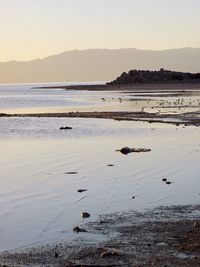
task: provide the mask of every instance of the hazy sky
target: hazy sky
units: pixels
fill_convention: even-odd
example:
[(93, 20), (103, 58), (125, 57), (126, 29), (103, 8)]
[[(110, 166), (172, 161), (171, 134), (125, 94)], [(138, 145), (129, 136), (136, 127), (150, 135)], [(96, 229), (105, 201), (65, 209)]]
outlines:
[(67, 50), (93, 48), (120, 48), (131, 47), (145, 49), (160, 49), (184, 47), (200, 47), (200, 35), (199, 31), (200, 21), (200, 0), (0, 0), (0, 61), (16, 59), (27, 60), (35, 58), (42, 58), (46, 56), (59, 53)]

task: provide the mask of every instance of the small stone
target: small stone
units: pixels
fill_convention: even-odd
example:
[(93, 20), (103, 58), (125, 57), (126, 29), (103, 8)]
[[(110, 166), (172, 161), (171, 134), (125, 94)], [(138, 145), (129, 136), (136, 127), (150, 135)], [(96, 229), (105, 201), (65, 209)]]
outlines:
[(89, 218), (91, 215), (87, 212), (82, 212), (81, 215), (82, 218)]
[(57, 252), (55, 252), (55, 258), (57, 258), (59, 256)]
[(78, 193), (82, 193), (88, 190), (86, 189), (81, 189), (77, 190)]
[(200, 221), (198, 221), (194, 223), (194, 228), (200, 228)]
[(106, 165), (109, 167), (113, 167), (115, 165), (111, 164)]
[(101, 257), (104, 258), (114, 256), (119, 256), (119, 252), (118, 252), (114, 250), (115, 251), (106, 251), (101, 253)]
[(86, 230), (81, 228), (77, 226), (73, 228), (73, 231), (77, 233), (84, 232), (88, 232)]
[(135, 196), (132, 196), (132, 199), (135, 199)]
[(167, 178), (163, 178), (162, 180), (163, 182), (167, 182)]
[(172, 183), (169, 181), (167, 181), (166, 184), (169, 185)]
[(68, 126), (64, 127), (60, 127), (60, 130), (69, 130), (73, 128), (71, 127)]

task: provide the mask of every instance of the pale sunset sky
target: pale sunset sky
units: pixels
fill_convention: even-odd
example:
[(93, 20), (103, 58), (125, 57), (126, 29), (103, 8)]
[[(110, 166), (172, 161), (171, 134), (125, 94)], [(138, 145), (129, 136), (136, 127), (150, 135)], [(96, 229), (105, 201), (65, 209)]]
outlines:
[(200, 47), (200, 35), (199, 31), (200, 21), (200, 0), (93, 0), (0, 0), (0, 61), (17, 60), (28, 60), (36, 58), (40, 58), (70, 50), (77, 49), (100, 48), (131, 48), (161, 50), (165, 49), (185, 47)]

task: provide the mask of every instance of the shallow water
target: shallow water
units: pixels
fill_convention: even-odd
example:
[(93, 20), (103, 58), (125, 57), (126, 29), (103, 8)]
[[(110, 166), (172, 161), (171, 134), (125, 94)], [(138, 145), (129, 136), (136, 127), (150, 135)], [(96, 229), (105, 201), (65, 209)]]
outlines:
[[(101, 214), (132, 209), (139, 210), (155, 207), (160, 205), (181, 204), (197, 204), (200, 200), (199, 160), (200, 150), (199, 137), (200, 129), (196, 127), (177, 127), (172, 125), (152, 124), (141, 122), (128, 122), (97, 119), (63, 118), (5, 118), (0, 118), (0, 149), (1, 153), (0, 168), (0, 251), (60, 240), (68, 240), (74, 236), (72, 228), (87, 220), (80, 219), (80, 214), (83, 210), (92, 214), (90, 220), (95, 220)], [(125, 156), (114, 150), (125, 146), (151, 148), (151, 153), (133, 153)], [(62, 126), (70, 126), (74, 129), (63, 131), (58, 129)], [(172, 185), (167, 185), (161, 180), (165, 177), (171, 181)], [(85, 188), (89, 190), (81, 194), (76, 191), (81, 188)], [(67, 172), (78, 172), (72, 175), (64, 174)], [(88, 93), (89, 97), (94, 98), (94, 94)], [(113, 167), (108, 167), (107, 164), (113, 164)]]
[[(1, 118), (0, 123), (0, 147), (2, 156), (0, 163), (0, 231), (1, 235), (0, 248), (2, 250), (25, 246), (44, 241), (67, 239), (72, 235), (72, 227), (81, 222), (80, 211), (87, 211), (91, 213), (91, 220), (95, 219), (100, 214), (129, 209), (141, 209), (153, 207), (160, 205), (199, 203), (200, 198), (199, 193), (199, 156), (200, 152), (199, 137), (199, 128), (191, 127), (185, 129), (181, 128), (177, 130), (175, 126), (170, 126), (155, 124), (153, 129), (149, 124), (138, 122), (119, 122), (107, 120), (87, 119)], [(124, 146), (152, 148), (151, 153), (132, 154), (125, 156), (114, 150)], [(69, 131), (60, 131), (59, 126), (68, 125), (74, 128)], [(174, 183), (167, 185), (161, 181), (164, 176)], [(87, 192), (80, 194), (76, 192), (81, 188), (87, 188)], [(74, 175), (66, 175), (65, 172), (79, 172)], [(115, 164), (108, 168), (107, 164)], [(131, 199), (134, 194), (135, 199)]]
[[(59, 86), (59, 84), (30, 84), (26, 85), (0, 85), (0, 113), (18, 114), (21, 113), (39, 113), (79, 111), (131, 111), (136, 112), (140, 111), (166, 113), (176, 113), (195, 112), (200, 111), (200, 95), (199, 91), (177, 92), (178, 91), (162, 92), (150, 92), (146, 93), (142, 92), (134, 92), (93, 91), (79, 91), (60, 89), (44, 89), (40, 86)], [(62, 86), (68, 84), (61, 84)]]

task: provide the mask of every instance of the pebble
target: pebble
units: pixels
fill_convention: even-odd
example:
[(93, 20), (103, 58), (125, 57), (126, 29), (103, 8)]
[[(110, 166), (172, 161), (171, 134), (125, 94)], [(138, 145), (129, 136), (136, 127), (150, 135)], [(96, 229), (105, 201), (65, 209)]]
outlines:
[(81, 215), (82, 218), (89, 218), (91, 215), (87, 212), (82, 212)]
[(81, 193), (87, 191), (87, 189), (80, 189), (76, 191), (79, 193)]
[(60, 130), (69, 130), (73, 128), (71, 127), (65, 126), (67, 127), (60, 127)]
[(106, 252), (102, 252), (101, 255), (102, 258), (113, 256), (119, 256), (119, 253), (116, 251), (104, 251)]
[(86, 230), (81, 228), (77, 226), (73, 228), (73, 231), (77, 233), (82, 232), (88, 232)]

